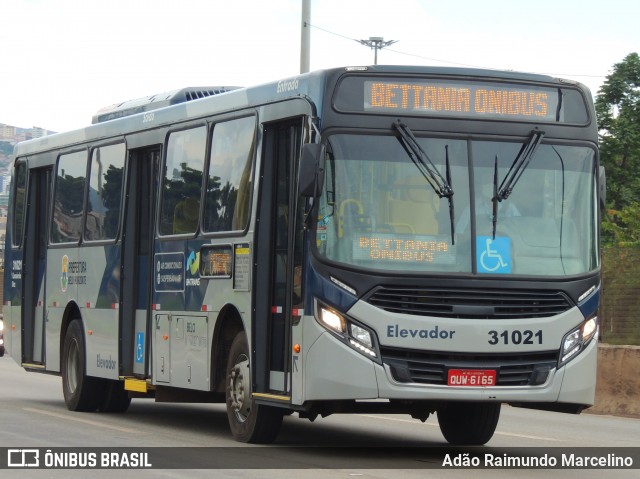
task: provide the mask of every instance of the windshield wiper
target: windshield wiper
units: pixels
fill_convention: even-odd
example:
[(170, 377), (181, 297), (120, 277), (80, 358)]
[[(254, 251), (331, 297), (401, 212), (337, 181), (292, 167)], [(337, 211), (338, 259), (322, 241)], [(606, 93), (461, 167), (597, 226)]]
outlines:
[(529, 139), (521, 148), (506, 175), (498, 188), (498, 156), (495, 157), (493, 190), (492, 205), (492, 236), (495, 240), (498, 210), (498, 203), (508, 198), (512, 192), (515, 186), (528, 166), (536, 149), (543, 139), (545, 132), (538, 130), (533, 130)]
[(499, 201), (498, 188), (498, 156), (496, 153), (494, 165), (494, 169), (492, 197), (492, 237), (494, 241), (495, 239), (496, 230), (497, 224), (498, 202)]
[(523, 145), (498, 189), (497, 196), (497, 200), (501, 201), (509, 197), (517, 183), (528, 166), (535, 151), (546, 133), (538, 130), (533, 130), (527, 143)]
[[(423, 149), (421, 148), (409, 127), (399, 120), (392, 124), (397, 129), (400, 134), (399, 140), (416, 166), (440, 198), (445, 197), (449, 198), (453, 195), (453, 191), (447, 180), (439, 172), (434, 164)], [(448, 176), (451, 173), (447, 172)]]
[(453, 196), (452, 184), (450, 164), (449, 159), (449, 152), (448, 145), (445, 145), (446, 177), (446, 182), (450, 191), (448, 198), (450, 218), (450, 226), (452, 242), (452, 245), (455, 245), (455, 230), (454, 226), (455, 218)]
[(452, 245), (455, 244), (454, 230), (455, 214), (454, 216), (453, 190), (451, 184), (451, 174), (448, 151), (448, 145), (445, 146), (446, 164), (446, 178), (442, 176), (425, 151), (420, 146), (416, 138), (408, 126), (397, 119), (393, 124), (399, 134), (398, 139), (413, 162), (437, 195), (441, 198), (446, 197), (449, 203), (450, 221)]

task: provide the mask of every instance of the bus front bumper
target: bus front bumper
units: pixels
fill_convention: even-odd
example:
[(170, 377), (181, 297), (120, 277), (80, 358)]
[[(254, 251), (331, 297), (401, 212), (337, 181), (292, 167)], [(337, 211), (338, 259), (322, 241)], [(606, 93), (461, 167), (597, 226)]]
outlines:
[[(368, 400), (379, 399), (440, 402), (449, 401), (489, 401), (507, 403), (565, 403), (592, 406), (595, 398), (595, 377), (597, 353), (597, 341), (591, 341), (584, 350), (563, 367), (551, 369), (545, 381), (540, 385), (479, 387), (471, 386), (450, 386), (439, 384), (422, 384), (396, 380), (389, 364), (376, 362), (338, 341), (329, 332), (324, 332), (315, 341), (305, 356), (304, 369), (303, 401), (334, 400)], [(467, 368), (474, 368), (470, 363)]]

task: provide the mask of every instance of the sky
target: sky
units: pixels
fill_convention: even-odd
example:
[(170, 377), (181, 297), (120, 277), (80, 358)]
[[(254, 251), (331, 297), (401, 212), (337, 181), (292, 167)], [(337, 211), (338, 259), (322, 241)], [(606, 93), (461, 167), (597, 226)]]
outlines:
[[(26, 128), (35, 126), (60, 132), (87, 126), (98, 109), (116, 103), (189, 86), (250, 86), (296, 75), (300, 72), (301, 0), (0, 0), (0, 123)], [(397, 42), (378, 52), (378, 63), (447, 66), (465, 66), (542, 73), (583, 82), (595, 95), (614, 65), (631, 52), (640, 52), (640, 2), (630, 0), (311, 0), (310, 37), (310, 70), (341, 66), (373, 64), (374, 52), (356, 40), (380, 37)]]

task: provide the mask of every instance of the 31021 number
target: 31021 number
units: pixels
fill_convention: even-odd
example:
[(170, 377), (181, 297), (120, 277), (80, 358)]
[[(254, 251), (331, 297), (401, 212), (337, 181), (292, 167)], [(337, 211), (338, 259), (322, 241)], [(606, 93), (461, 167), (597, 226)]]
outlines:
[(542, 330), (533, 331), (527, 330), (522, 331), (520, 330), (506, 330), (499, 332), (495, 330), (488, 331), (489, 338), (488, 343), (492, 345), (504, 344), (505, 345), (511, 344), (516, 345), (524, 345), (543, 344), (543, 335)]

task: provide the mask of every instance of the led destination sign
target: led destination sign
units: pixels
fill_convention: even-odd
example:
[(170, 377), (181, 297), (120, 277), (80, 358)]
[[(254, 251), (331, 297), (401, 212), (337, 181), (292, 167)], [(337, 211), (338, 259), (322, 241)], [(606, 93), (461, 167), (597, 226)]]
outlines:
[(432, 236), (422, 236), (402, 237), (391, 234), (378, 233), (374, 235), (360, 235), (353, 239), (353, 250), (354, 258), (358, 260), (366, 260), (380, 262), (390, 262), (401, 263), (405, 262), (418, 263), (449, 264), (454, 264), (456, 260), (455, 246), (440, 238)]
[(544, 83), (536, 84), (530, 81), (519, 83), (514, 80), (500, 79), (448, 78), (440, 77), (371, 75), (348, 75), (339, 82), (333, 98), (333, 108), (340, 113), (364, 113), (374, 115), (385, 115), (460, 118), (475, 120), (523, 121), (534, 123), (559, 123), (585, 126), (591, 119), (588, 112), (588, 97), (578, 84), (573, 85), (566, 83), (555, 85)]
[(230, 245), (216, 245), (212, 246), (206, 246), (201, 249), (200, 274), (205, 277), (224, 278), (230, 278), (231, 276), (233, 261), (232, 249)]
[(364, 110), (404, 114), (481, 117), (508, 119), (522, 119), (538, 121), (555, 121), (558, 107), (558, 89), (538, 88), (500, 84), (471, 83), (436, 81), (412, 82), (388, 81), (364, 81)]

